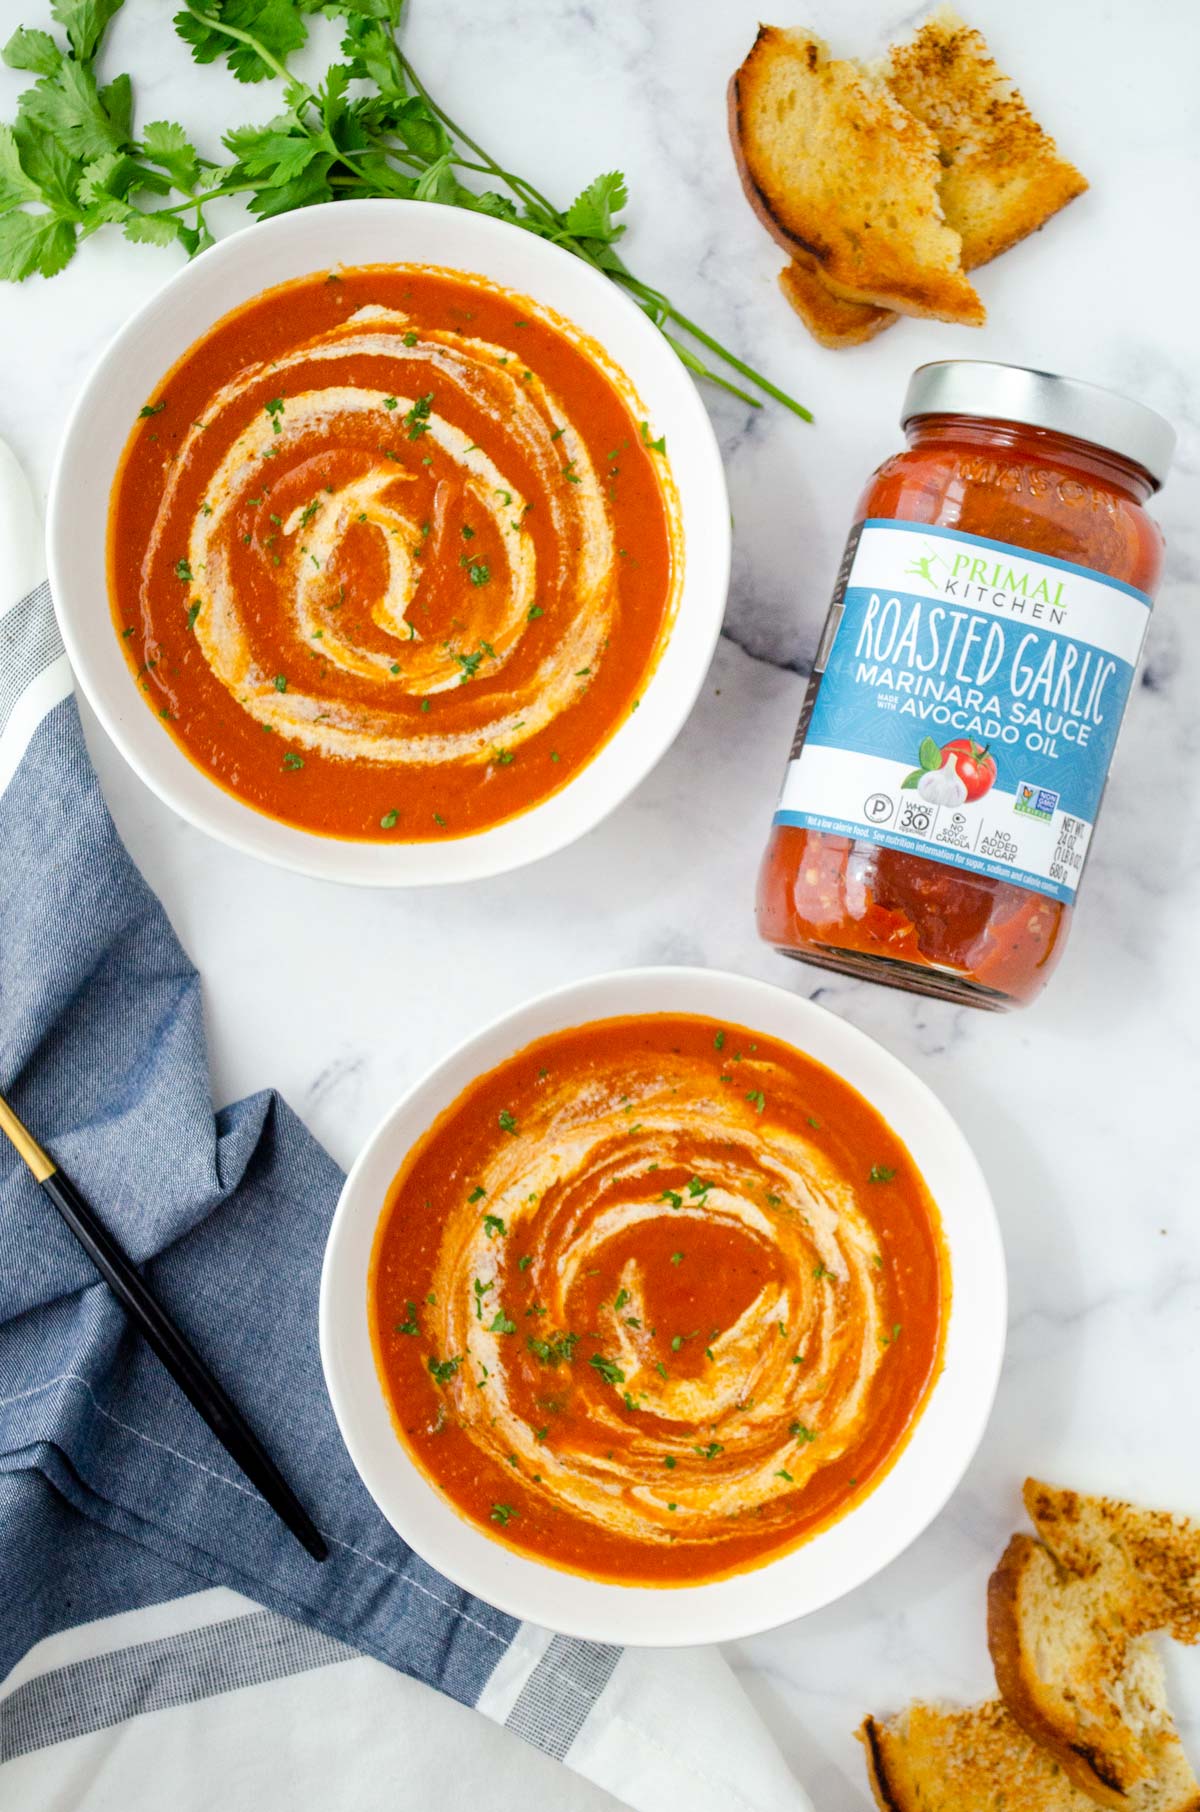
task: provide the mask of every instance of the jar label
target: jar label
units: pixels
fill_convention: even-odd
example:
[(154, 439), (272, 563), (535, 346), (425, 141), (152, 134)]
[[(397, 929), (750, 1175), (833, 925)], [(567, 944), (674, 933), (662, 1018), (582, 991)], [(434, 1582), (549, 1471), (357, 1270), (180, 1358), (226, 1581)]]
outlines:
[(1074, 899), (1152, 603), (1146, 594), (1096, 571), (952, 529), (869, 518), (852, 532), (813, 672), (774, 822), (863, 840), (1025, 887), (1068, 904)]

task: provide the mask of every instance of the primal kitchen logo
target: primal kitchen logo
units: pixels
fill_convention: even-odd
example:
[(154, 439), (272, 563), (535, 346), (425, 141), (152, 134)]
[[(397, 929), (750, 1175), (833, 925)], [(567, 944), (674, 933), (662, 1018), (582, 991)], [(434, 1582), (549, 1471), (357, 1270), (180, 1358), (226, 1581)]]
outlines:
[(1057, 624), (1064, 623), (1068, 609), (1063, 597), (1064, 579), (973, 548), (955, 548), (951, 542), (945, 549), (926, 540), (922, 544), (924, 551), (913, 556), (904, 576), (917, 579), (928, 592), (975, 606), (983, 606), (1009, 616)]

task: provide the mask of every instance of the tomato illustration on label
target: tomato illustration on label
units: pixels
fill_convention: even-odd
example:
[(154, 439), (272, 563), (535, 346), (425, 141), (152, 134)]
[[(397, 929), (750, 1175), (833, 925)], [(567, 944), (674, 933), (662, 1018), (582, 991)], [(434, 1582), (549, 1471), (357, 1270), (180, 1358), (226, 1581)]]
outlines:
[(914, 790), (929, 804), (957, 806), (980, 799), (990, 790), (997, 776), (997, 765), (987, 746), (979, 744), (969, 737), (956, 738), (941, 747), (928, 735), (922, 741), (918, 750), (919, 765), (902, 782), (903, 789)]
[(966, 789), (966, 801), (972, 802), (982, 797), (990, 790), (996, 779), (997, 767), (995, 757), (989, 753), (988, 746), (978, 744), (968, 736), (949, 741), (942, 749), (943, 762), (953, 761), (958, 775)]

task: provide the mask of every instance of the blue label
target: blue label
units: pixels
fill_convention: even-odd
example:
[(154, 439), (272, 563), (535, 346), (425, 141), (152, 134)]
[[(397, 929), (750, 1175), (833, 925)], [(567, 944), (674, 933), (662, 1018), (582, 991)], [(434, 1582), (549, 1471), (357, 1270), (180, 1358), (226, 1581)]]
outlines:
[(831, 611), (776, 820), (901, 848), (972, 872), (1000, 875), (1060, 899), (1073, 899), (1148, 620), (1148, 598), (1105, 575), (974, 536), (922, 525), (868, 520), (857, 533), (851, 562)]

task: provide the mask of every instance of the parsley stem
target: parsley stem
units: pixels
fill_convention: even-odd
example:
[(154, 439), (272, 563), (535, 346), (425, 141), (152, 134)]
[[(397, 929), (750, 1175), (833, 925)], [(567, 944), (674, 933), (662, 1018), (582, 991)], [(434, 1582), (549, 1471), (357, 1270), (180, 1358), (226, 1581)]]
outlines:
[(660, 328), (664, 338), (687, 368), (697, 375), (716, 385), (755, 409), (763, 407), (761, 401), (728, 380), (708, 366), (693, 352), (664, 328)]
[(213, 199), (218, 199), (257, 189), (261, 186), (253, 181), (234, 184), (222, 184), (207, 191), (197, 194), (190, 194), (185, 201), (175, 205), (151, 210), (153, 217), (171, 217), (181, 213), (185, 213)]
[[(753, 382), (767, 394), (806, 421), (811, 422), (813, 417), (810, 411), (723, 346), (657, 292), (650, 292), (663, 304), (670, 318), (741, 374)], [(643, 292), (646, 288), (632, 274), (623, 272), (617, 279), (630, 288)]]

